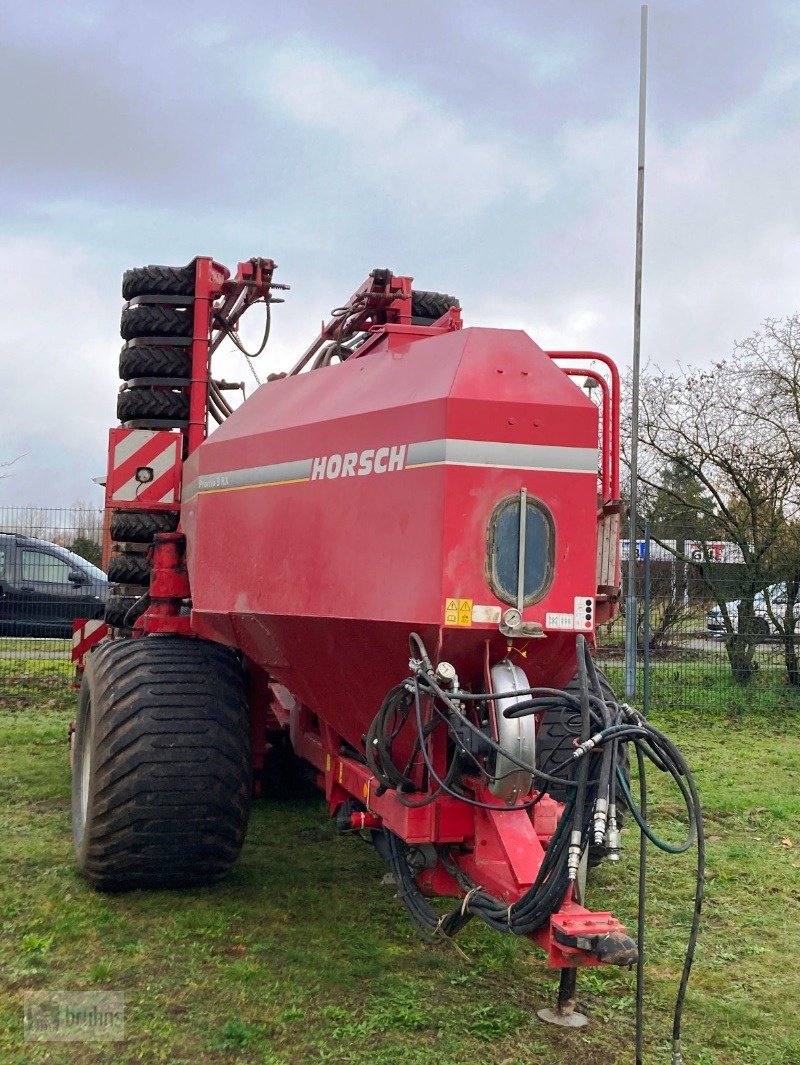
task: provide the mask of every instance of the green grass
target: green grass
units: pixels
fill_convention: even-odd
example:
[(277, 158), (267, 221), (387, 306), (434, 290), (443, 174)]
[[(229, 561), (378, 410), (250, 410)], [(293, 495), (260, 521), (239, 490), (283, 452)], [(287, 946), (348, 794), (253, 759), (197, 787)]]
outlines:
[[(463, 955), (450, 946), (430, 949), (416, 940), (391, 889), (380, 882), (386, 868), (371, 848), (353, 838), (337, 837), (319, 799), (257, 801), (242, 858), (230, 876), (213, 888), (176, 893), (139, 892), (102, 896), (91, 891), (75, 873), (70, 836), (66, 727), (74, 708), (63, 686), (19, 680), (0, 702), (0, 802), (3, 813), (0, 861), (0, 1060), (9, 1065), (36, 1063), (251, 1063), (285, 1065), (324, 1062), (358, 1065), (524, 1065), (606, 1065), (631, 1061), (633, 973), (610, 968), (581, 971), (578, 998), (592, 1022), (582, 1033), (541, 1026), (534, 1010), (551, 1002), (557, 978), (529, 942), (498, 934), (474, 920), (458, 939)], [(685, 1018), (684, 1059), (688, 1065), (798, 1065), (800, 1052), (796, 1021), (800, 1006), (800, 723), (791, 692), (780, 705), (764, 702), (753, 715), (656, 712), (653, 718), (679, 741), (696, 771), (708, 818), (708, 902)], [(647, 1062), (667, 1063), (670, 1015), (690, 913), (692, 859), (652, 854), (647, 977)], [(22, 1042), (22, 1003), (25, 990), (123, 990), (127, 1040), (113, 1045)], [(636, 837), (627, 829), (624, 862), (599, 869), (591, 885), (589, 904), (635, 924)], [(679, 800), (653, 773), (651, 800), (660, 829), (677, 836)]]
[[(707, 721), (766, 718), (769, 723), (800, 719), (800, 691), (787, 684), (782, 672), (762, 666), (746, 684), (734, 680), (729, 671), (707, 661), (691, 662), (675, 660), (659, 663), (651, 670), (650, 687), (650, 711), (691, 716), (699, 714)], [(617, 692), (624, 690), (624, 673), (621, 661), (609, 662), (598, 656), (600, 665)], [(641, 707), (644, 679), (638, 670), (636, 704)]]

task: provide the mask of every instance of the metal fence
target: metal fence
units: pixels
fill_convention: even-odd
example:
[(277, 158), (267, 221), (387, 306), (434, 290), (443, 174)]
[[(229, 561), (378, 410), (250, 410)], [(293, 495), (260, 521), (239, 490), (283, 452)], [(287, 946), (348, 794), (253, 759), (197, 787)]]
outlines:
[[(751, 708), (800, 707), (800, 690), (797, 657), (800, 652), (800, 604), (791, 573), (773, 573), (748, 586), (743, 565), (723, 552), (711, 562), (708, 550), (697, 550), (698, 564), (683, 561), (655, 541), (639, 541), (635, 566), (638, 597), (639, 664), (635, 700), (640, 706), (647, 697), (654, 708), (711, 709), (742, 713)], [(13, 691), (16, 684), (46, 677), (53, 683), (70, 678), (71, 622), (75, 617), (101, 617), (108, 585), (102, 572), (103, 510), (87, 506), (59, 510), (33, 507), (0, 507), (0, 693)], [(598, 661), (618, 692), (624, 691), (624, 618), (598, 630)], [(692, 557), (681, 538), (667, 542)]]
[(0, 691), (9, 699), (18, 685), (39, 678), (48, 678), (52, 684), (71, 676), (70, 656), (73, 618), (102, 617), (108, 584), (101, 567), (103, 532), (103, 510), (85, 505), (65, 509), (30, 507), (0, 507)]
[[(669, 540), (642, 539), (638, 542), (634, 566), (637, 595), (637, 667), (635, 703), (646, 708), (727, 711), (733, 716), (750, 711), (800, 710), (800, 595), (797, 566), (756, 573), (745, 565), (734, 545), (695, 543), (675, 535)], [(597, 632), (597, 658), (618, 692), (624, 692), (624, 618), (620, 616)]]

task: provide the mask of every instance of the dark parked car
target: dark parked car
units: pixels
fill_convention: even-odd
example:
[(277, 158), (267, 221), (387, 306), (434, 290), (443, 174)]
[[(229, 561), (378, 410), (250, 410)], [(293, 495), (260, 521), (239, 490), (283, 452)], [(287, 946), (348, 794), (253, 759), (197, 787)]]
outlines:
[(108, 582), (105, 574), (87, 560), (51, 542), (20, 534), (0, 532), (0, 634), (8, 636), (45, 637), (69, 637), (72, 633), (72, 621), (77, 618), (102, 618), (108, 591)]

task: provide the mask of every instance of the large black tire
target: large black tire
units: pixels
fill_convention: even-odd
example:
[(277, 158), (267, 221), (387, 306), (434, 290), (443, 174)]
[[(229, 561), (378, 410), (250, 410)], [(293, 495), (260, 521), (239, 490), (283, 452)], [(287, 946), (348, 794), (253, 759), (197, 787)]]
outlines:
[(460, 306), (459, 300), (447, 294), (422, 290), (412, 290), (412, 319), (415, 324), (425, 324), (429, 321), (435, 321), (447, 312), (451, 308)]
[(145, 555), (131, 552), (113, 552), (109, 560), (107, 574), (109, 583), (124, 584), (149, 585), (150, 575), (150, 565)]
[(166, 636), (109, 641), (89, 655), (81, 689), (77, 719), (72, 795), (73, 836), (79, 869), (99, 890), (155, 889), (208, 884), (229, 871), (241, 850), (248, 820), (251, 788), (250, 730), (242, 669), (233, 651), (211, 642)]
[(193, 315), (185, 310), (169, 306), (145, 304), (122, 309), (120, 332), (125, 341), (141, 337), (163, 336), (168, 337), (190, 337), (192, 333)]
[(153, 541), (156, 533), (171, 532), (176, 529), (178, 522), (178, 513), (170, 511), (147, 511), (117, 510), (112, 513), (110, 524), (110, 537), (116, 541), (134, 543), (149, 543)]
[(158, 265), (150, 265), (125, 271), (123, 275), (122, 288), (123, 299), (129, 300), (139, 296), (194, 296), (196, 270), (194, 261), (183, 268)]
[(133, 346), (125, 345), (121, 349), (119, 361), (119, 376), (124, 380), (139, 377), (191, 378), (191, 347), (140, 345)]
[(118, 395), (117, 406), (117, 415), (121, 423), (136, 420), (165, 420), (174, 424), (189, 420), (189, 393), (163, 390), (154, 391), (148, 388), (126, 389)]
[[(125, 619), (128, 612), (138, 600), (138, 596), (125, 596), (112, 594), (107, 597), (105, 606), (104, 619), (107, 624), (114, 628), (125, 628)], [(142, 595), (146, 592), (147, 588), (142, 588)]]

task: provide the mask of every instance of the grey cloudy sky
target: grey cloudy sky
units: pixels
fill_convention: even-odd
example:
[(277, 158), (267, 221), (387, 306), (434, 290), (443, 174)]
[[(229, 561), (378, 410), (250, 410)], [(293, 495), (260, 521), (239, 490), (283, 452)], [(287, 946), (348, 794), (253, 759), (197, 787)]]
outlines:
[[(0, 460), (21, 457), (0, 485), (0, 504), (102, 502), (90, 479), (105, 470), (105, 435), (114, 418), (121, 272), (145, 262), (182, 263), (201, 253), (232, 265), (255, 254), (273, 257), (293, 292), (275, 315), (271, 353), (261, 359), (262, 372), (284, 366), (306, 345), (321, 319), (378, 265), (461, 297), (466, 323), (523, 327), (543, 345), (597, 348), (630, 360), (639, 4), (628, 0), (493, 2), (263, 2), (6, 2), (0, 7), (0, 291), (3, 325), (0, 335)], [(800, 6), (793, 2), (657, 2), (651, 3), (643, 354), (653, 362), (701, 362), (725, 354), (765, 318), (800, 310), (800, 135)], [(247, 380), (242, 358), (229, 353), (220, 362), (226, 377)]]

